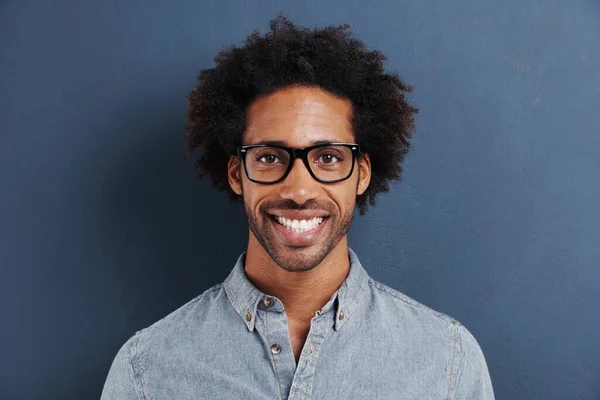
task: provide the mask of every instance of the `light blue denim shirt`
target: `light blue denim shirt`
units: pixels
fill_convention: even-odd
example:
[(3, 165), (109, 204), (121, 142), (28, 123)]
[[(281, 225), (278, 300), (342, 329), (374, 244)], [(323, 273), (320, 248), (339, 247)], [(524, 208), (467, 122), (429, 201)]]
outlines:
[(102, 399), (328, 399), (494, 399), (492, 386), (484, 357), (478, 343), (465, 327), (446, 315), (436, 312), (401, 293), (370, 278), (354, 252), (349, 248), (350, 270), (346, 280), (325, 305), (312, 319), (310, 330), (297, 365), (292, 350), (284, 306), (278, 298), (265, 295), (250, 282), (244, 272), (245, 251), (239, 258), (231, 273), (224, 282), (213, 287), (155, 324), (137, 333), (123, 345), (115, 358), (105, 383)]

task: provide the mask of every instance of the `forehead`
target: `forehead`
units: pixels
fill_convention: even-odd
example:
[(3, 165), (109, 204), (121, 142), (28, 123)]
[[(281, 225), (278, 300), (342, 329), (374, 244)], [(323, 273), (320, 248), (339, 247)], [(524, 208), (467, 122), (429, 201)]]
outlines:
[(277, 141), (292, 147), (304, 147), (323, 142), (354, 142), (351, 120), (352, 112), (352, 105), (350, 101), (336, 96), (322, 89), (303, 86), (295, 86), (279, 90), (271, 94), (255, 100), (248, 109), (247, 118), (247, 128), (244, 135), (244, 144), (258, 144), (264, 142), (273, 142)]

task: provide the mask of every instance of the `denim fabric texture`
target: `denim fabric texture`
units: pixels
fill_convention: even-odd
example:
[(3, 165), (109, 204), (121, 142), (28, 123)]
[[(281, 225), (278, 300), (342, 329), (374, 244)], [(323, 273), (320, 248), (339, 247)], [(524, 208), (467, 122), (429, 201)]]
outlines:
[(123, 345), (114, 359), (103, 390), (102, 399), (328, 399), (494, 399), (493, 391), (485, 359), (478, 343), (465, 327), (447, 315), (434, 311), (399, 292), (370, 278), (353, 250), (349, 248), (350, 270), (346, 280), (325, 305), (312, 319), (310, 330), (297, 365), (294, 357), (288, 333), (286, 313), (281, 301), (258, 290), (248, 279), (244, 271), (246, 253), (241, 254), (231, 273), (223, 283), (216, 285), (153, 325), (138, 332)]

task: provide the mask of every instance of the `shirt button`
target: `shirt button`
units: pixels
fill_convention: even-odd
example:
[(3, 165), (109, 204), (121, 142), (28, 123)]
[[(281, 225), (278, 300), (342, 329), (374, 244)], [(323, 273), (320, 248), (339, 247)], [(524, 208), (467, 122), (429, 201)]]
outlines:
[(340, 311), (339, 316), (339, 320), (343, 320), (344, 319), (344, 315), (343, 311)]
[(274, 302), (273, 298), (266, 296), (264, 300), (264, 303), (266, 307), (269, 307), (273, 306)]
[(281, 350), (280, 346), (277, 344), (275, 344), (271, 346), (271, 352), (274, 354), (278, 354)]
[(246, 319), (247, 321), (251, 321), (252, 317), (252, 315), (250, 311), (248, 311), (246, 315)]

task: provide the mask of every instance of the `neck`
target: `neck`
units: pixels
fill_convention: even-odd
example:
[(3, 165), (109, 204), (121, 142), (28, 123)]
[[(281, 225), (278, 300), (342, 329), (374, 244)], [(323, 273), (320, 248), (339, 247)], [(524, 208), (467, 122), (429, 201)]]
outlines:
[(283, 303), (288, 320), (309, 325), (312, 318), (329, 300), (335, 291), (339, 289), (349, 273), (350, 263), (348, 254), (347, 237), (345, 236), (321, 262), (321, 263), (309, 271), (289, 272), (277, 265), (256, 239), (251, 231), (246, 258), (245, 271), (248, 278), (258, 289), (267, 294), (279, 298)]

